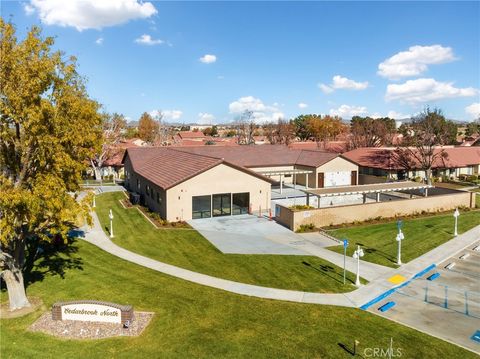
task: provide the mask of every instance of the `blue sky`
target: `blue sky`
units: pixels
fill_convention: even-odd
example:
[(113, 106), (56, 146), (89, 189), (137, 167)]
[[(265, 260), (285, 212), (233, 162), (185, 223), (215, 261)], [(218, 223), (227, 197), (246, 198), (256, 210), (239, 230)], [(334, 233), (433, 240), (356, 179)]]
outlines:
[(281, 117), (290, 118), (302, 113), (336, 114), (348, 119), (353, 115), (389, 116), (400, 118), (420, 111), (427, 105), (440, 107), (449, 118), (471, 120), (480, 114), (480, 2), (169, 2), (138, 2), (134, 0), (83, 0), (79, 2), (56, 0), (34, 0), (21, 2), (2, 1), (2, 17), (14, 21), (21, 39), (32, 24), (41, 24), (45, 35), (56, 36), (56, 47), (78, 57), (80, 73), (88, 78), (89, 94), (103, 104), (106, 111), (123, 113), (132, 120), (138, 119), (142, 112), (161, 110), (169, 121), (214, 123), (227, 122), (239, 116), (243, 110), (251, 108), (258, 123)]

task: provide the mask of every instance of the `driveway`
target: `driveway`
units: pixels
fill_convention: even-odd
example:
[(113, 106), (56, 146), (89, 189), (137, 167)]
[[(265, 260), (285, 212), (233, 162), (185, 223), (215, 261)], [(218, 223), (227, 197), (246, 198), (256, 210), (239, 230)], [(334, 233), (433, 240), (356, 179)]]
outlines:
[[(274, 221), (270, 221), (266, 218), (259, 218), (253, 215), (239, 215), (235, 216), (230, 216), (191, 220), (187, 222), (199, 232), (223, 253), (238, 254), (265, 254), (288, 255), (309, 255), (309, 253), (295, 247), (295, 243), (301, 243), (303, 238), (286, 228), (280, 225)], [(294, 245), (287, 245), (281, 242), (289, 243)]]
[[(343, 255), (329, 250), (325, 247), (339, 244), (317, 233), (305, 234), (298, 234), (293, 232), (274, 221), (270, 221), (265, 217), (259, 218), (253, 215), (234, 216), (191, 220), (187, 222), (223, 253), (236, 254), (261, 254), (284, 255), (303, 255), (316, 256), (343, 268), (344, 260)], [(393, 269), (373, 263), (362, 261), (361, 277), (370, 281), (393, 271)], [(352, 273), (356, 273), (357, 262), (351, 257), (346, 257), (346, 269)]]

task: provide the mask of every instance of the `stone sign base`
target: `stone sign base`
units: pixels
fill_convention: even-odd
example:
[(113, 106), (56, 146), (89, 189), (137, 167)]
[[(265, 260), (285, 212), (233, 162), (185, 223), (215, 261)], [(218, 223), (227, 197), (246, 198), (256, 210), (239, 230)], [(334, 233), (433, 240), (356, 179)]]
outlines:
[(87, 321), (58, 320), (54, 320), (50, 312), (46, 312), (35, 322), (30, 326), (29, 330), (35, 332), (40, 332), (67, 339), (98, 339), (121, 336), (139, 336), (148, 325), (154, 313), (150, 312), (132, 312), (133, 318), (129, 327), (125, 328), (117, 323), (107, 323)]
[(114, 303), (90, 300), (77, 300), (79, 301), (59, 302), (52, 304), (52, 319), (62, 321), (66, 320), (77, 321), (104, 322), (130, 325), (133, 320), (133, 307), (130, 305), (121, 305)]

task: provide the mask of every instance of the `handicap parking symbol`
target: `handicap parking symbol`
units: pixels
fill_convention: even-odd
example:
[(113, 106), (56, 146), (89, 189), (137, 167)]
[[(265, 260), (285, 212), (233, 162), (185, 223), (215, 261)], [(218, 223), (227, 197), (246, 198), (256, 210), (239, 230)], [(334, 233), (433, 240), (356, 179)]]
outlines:
[(471, 339), (480, 343), (480, 330), (477, 330), (473, 335), (471, 338)]

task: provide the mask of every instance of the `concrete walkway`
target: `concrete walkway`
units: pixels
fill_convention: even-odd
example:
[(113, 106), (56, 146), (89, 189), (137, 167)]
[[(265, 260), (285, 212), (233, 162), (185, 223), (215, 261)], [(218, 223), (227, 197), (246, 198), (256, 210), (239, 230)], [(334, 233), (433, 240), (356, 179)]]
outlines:
[(298, 235), (274, 221), (270, 221), (265, 218), (247, 214), (239, 215), (189, 220), (188, 223), (223, 253), (244, 254), (264, 254), (287, 255), (308, 255), (308, 253), (298, 248), (280, 243), (272, 240), (274, 238), (282, 238), (285, 242), (302, 240)]
[[(85, 240), (118, 257), (133, 263), (179, 278), (192, 282), (238, 294), (268, 299), (280, 300), (304, 303), (308, 303), (349, 307), (359, 307), (388, 290), (396, 286), (387, 280), (394, 274), (400, 274), (409, 279), (419, 271), (430, 265), (439, 263), (460, 250), (467, 247), (480, 238), (480, 225), (416, 259), (396, 270), (389, 270), (378, 276), (368, 284), (352, 292), (340, 294), (327, 294), (278, 289), (247, 284), (223, 279), (199, 273), (151, 259), (127, 250), (118, 246), (112, 242), (102, 229), (96, 213), (92, 213), (94, 226), (85, 230)], [(331, 257), (335, 261), (339, 260), (335, 255)], [(311, 244), (306, 247), (313, 248)]]
[(116, 245), (109, 238), (103, 231), (100, 223), (96, 214), (92, 213), (94, 224), (93, 228), (86, 230), (84, 239), (111, 254), (130, 262), (179, 278), (192, 282), (238, 294), (252, 296), (262, 298), (307, 303), (333, 305), (349, 307), (356, 307), (355, 303), (351, 302), (346, 294), (326, 294), (287, 290), (252, 285), (223, 279), (199, 273), (151, 259), (127, 250)]
[[(191, 220), (187, 222), (221, 251), (225, 253), (248, 254), (306, 255), (313, 255), (328, 261), (343, 269), (344, 260), (343, 255), (324, 248), (328, 242), (330, 246), (338, 245), (338, 243), (318, 233), (298, 234), (267, 218), (250, 215), (230, 216)], [(382, 275), (391, 273), (394, 269), (373, 263), (361, 261), (361, 277), (371, 281)], [(346, 270), (356, 274), (357, 261), (350, 256), (346, 256)]]

